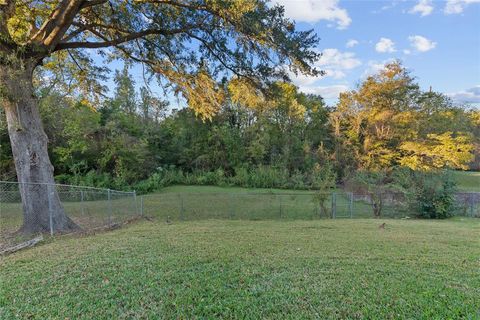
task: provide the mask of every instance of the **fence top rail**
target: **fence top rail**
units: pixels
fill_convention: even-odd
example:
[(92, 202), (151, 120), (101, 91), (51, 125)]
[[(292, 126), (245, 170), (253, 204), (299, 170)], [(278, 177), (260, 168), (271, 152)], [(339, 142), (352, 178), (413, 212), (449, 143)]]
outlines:
[[(225, 192), (160, 192), (143, 194), (142, 196), (160, 196), (164, 195), (169, 196), (183, 196), (181, 195), (190, 196), (188, 195), (197, 196), (240, 196), (244, 195), (257, 196), (312, 196), (321, 194), (326, 195), (330, 195), (335, 194), (340, 196), (342, 195), (365, 196), (369, 196), (374, 193), (362, 192), (353, 192), (337, 190), (338, 191), (322, 192), (317, 192), (313, 191), (297, 192), (299, 193), (291, 192)], [(480, 192), (457, 192), (453, 194), (457, 196), (466, 195), (479, 195), (480, 197)], [(386, 195), (405, 195), (401, 192), (383, 192), (379, 194)]]
[(59, 187), (65, 187), (79, 189), (85, 189), (90, 190), (107, 192), (109, 191), (114, 193), (129, 194), (135, 194), (135, 191), (122, 191), (104, 188), (99, 188), (87, 186), (72, 185), (64, 184), (51, 183), (33, 182), (25, 182), (5, 181), (1, 181), (0, 179), (0, 185), (2, 184), (21, 185), (19, 184), (34, 185), (51, 185)]
[(330, 195), (334, 193), (339, 195), (344, 194), (350, 194), (350, 192), (317, 192), (311, 191), (309, 192), (303, 192), (299, 193), (289, 192), (237, 192), (233, 193), (221, 192), (164, 192), (144, 194), (143, 196), (151, 196), (172, 195), (177, 196), (182, 195), (205, 196), (239, 196), (246, 195), (255, 196), (253, 195), (268, 196), (311, 196), (321, 194)]

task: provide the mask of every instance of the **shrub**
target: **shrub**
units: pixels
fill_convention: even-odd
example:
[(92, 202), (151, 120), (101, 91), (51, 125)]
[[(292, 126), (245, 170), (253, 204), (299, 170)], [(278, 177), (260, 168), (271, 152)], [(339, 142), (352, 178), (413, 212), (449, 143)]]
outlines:
[(417, 217), (421, 218), (442, 219), (450, 217), (454, 215), (455, 205), (455, 199), (456, 185), (450, 173), (446, 172), (438, 173), (421, 173), (417, 172), (413, 175), (414, 179), (414, 186), (413, 191), (409, 195), (413, 209), (417, 212)]
[(308, 189), (309, 186), (306, 183), (305, 175), (301, 172), (297, 170), (291, 175), (290, 179), (289, 177), (288, 187), (291, 189)]
[(234, 169), (235, 173), (236, 174), (232, 177), (230, 179), (231, 184), (243, 187), (248, 187), (249, 183), (250, 174), (247, 168), (243, 167), (238, 167)]
[(250, 175), (248, 187), (259, 188), (286, 188), (288, 185), (288, 174), (285, 169), (275, 167), (271, 166), (259, 166), (254, 169), (250, 171)]
[(336, 187), (336, 175), (331, 164), (327, 163), (322, 166), (317, 164), (314, 168), (311, 174), (311, 186), (316, 190), (317, 190), (314, 196), (314, 200), (317, 204), (319, 209), (319, 215), (324, 215), (330, 218), (332, 213), (328, 211), (327, 204), (327, 200), (330, 198), (332, 189)]

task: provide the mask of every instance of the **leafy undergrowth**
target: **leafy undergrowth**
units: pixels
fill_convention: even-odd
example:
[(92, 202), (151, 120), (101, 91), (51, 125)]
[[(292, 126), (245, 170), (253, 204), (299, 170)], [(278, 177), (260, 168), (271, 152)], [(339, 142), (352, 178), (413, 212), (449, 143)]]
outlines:
[(4, 258), (0, 262), (0, 319), (120, 319), (203, 318), (275, 319), (286, 318), (358, 318), (381, 319), (393, 318), (428, 319), (465, 318), (476, 319), (480, 317), (480, 220), (458, 219), (446, 221), (387, 220), (385, 230), (379, 228), (380, 220), (360, 220), (287, 221), (201, 221), (166, 224), (162, 222), (141, 222), (113, 232), (84, 237), (66, 237)]

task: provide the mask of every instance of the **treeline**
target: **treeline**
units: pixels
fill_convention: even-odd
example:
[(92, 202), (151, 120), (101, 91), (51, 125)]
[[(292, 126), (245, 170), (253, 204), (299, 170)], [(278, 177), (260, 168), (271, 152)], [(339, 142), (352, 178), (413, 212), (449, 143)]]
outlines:
[[(341, 183), (358, 171), (388, 171), (400, 166), (420, 170), (451, 168), (456, 169), (478, 169), (478, 151), (480, 132), (480, 112), (452, 105), (450, 99), (439, 93), (421, 90), (415, 80), (399, 62), (386, 65), (379, 73), (364, 80), (356, 90), (342, 94), (337, 105), (329, 108), (320, 96), (302, 94), (292, 84), (274, 83), (267, 99), (252, 102), (253, 97), (239, 89), (230, 91), (218, 113), (210, 120), (200, 120), (191, 109), (169, 110), (169, 103), (155, 96), (146, 86), (136, 92), (135, 85), (126, 68), (115, 75), (115, 90), (112, 98), (106, 98), (100, 105), (92, 106), (86, 101), (72, 98), (49, 88), (41, 88), (38, 93), (41, 98), (41, 110), (57, 181), (65, 183), (91, 185), (121, 189), (132, 188), (146, 192), (171, 184), (205, 184), (308, 189), (319, 189), (334, 182)], [(0, 126), (0, 171), (2, 180), (16, 180), (5, 120)], [(477, 151), (477, 163), (474, 157)]]

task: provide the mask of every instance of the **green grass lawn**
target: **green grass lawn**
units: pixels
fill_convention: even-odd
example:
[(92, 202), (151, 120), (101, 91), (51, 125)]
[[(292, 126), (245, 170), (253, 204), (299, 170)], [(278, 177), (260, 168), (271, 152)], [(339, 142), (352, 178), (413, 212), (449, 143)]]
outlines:
[[(383, 220), (247, 221), (212, 220), (166, 223), (159, 221), (137, 223), (116, 231), (85, 237), (65, 236), (36, 247), (0, 259), (0, 319), (191, 319), (195, 318), (282, 319), (286, 318), (429, 319), (480, 319), (480, 219), (457, 218), (445, 221)], [(383, 221), (387, 223), (385, 231), (377, 228)]]
[(480, 172), (457, 171), (455, 171), (454, 174), (454, 178), (457, 183), (459, 190), (464, 191), (476, 192), (480, 192)]

